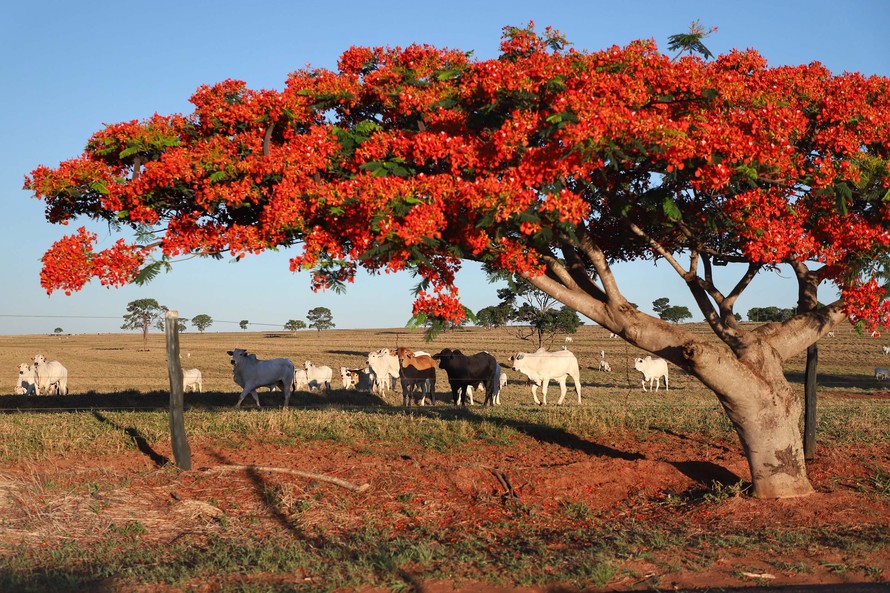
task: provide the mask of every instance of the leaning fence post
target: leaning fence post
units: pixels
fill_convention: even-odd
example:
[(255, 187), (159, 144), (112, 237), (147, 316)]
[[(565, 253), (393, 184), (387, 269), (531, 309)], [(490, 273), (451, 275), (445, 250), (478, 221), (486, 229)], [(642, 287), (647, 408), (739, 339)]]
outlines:
[(180, 361), (179, 338), (178, 334), (179, 320), (178, 311), (166, 311), (165, 318), (166, 350), (168, 362), (168, 371), (170, 383), (170, 424), (172, 448), (177, 467), (183, 470), (191, 470), (191, 455), (184, 428), (184, 400), (183, 377)]

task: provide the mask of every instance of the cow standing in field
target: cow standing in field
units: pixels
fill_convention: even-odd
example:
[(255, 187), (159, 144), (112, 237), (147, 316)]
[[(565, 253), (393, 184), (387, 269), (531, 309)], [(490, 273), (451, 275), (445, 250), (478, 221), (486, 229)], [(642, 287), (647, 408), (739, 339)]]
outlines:
[(391, 353), (389, 349), (385, 348), (374, 352), (369, 353), (367, 361), (368, 365), (375, 377), (375, 390), (385, 399), (387, 389), (394, 389), (395, 382), (399, 377), (399, 361), (397, 356)]
[(47, 361), (45, 355), (39, 354), (34, 357), (34, 362), (33, 369), (36, 376), (36, 395), (40, 395), (42, 392), (47, 395), (54, 391), (58, 395), (68, 395), (68, 371), (59, 361)]
[(309, 392), (315, 389), (321, 391), (330, 392), (333, 373), (332, 369), (328, 366), (320, 365), (316, 366), (310, 361), (305, 361), (304, 366), (307, 375)]
[(202, 392), (203, 388), (203, 383), (202, 374), (200, 370), (196, 368), (189, 369), (183, 369), (183, 392), (187, 392), (191, 388), (193, 392)]
[(603, 372), (611, 372), (612, 370), (611, 365), (605, 359), (605, 353), (601, 350), (600, 355), (601, 353), (601, 358), (599, 364), (599, 370)]
[(301, 391), (309, 389), (309, 382), (307, 373), (305, 369), (301, 368), (295, 368), (294, 377), (294, 391), (300, 390)]
[(658, 391), (660, 378), (664, 376), (666, 391), (669, 390), (668, 369), (667, 361), (661, 358), (653, 358), (649, 355), (644, 358), (639, 358), (635, 359), (634, 367), (643, 374), (642, 385), (644, 391), (646, 391), (646, 382), (649, 381), (649, 391), (651, 391), (653, 382), (655, 383), (655, 391)]
[(295, 374), (293, 362), (285, 358), (279, 358), (267, 360), (258, 360), (255, 354), (249, 354), (246, 350), (237, 348), (227, 352), (231, 357), (231, 363), (233, 367), (233, 379), (235, 383), (243, 388), (235, 406), (239, 407), (246, 396), (250, 394), (256, 402), (257, 407), (261, 407), (256, 389), (260, 387), (273, 387), (277, 386), (282, 390), (285, 399), (284, 407), (288, 407)]
[(501, 368), (496, 359), (487, 352), (481, 352), (469, 356), (464, 354), (459, 350), (446, 348), (431, 357), (439, 362), (439, 367), (446, 371), (452, 390), (454, 405), (462, 404), (466, 406), (468, 399), (468, 388), (484, 383), (486, 392), (485, 405), (492, 405), (499, 396)]
[(526, 375), (532, 383), (532, 393), (534, 401), (537, 405), (542, 405), (537, 396), (537, 388), (541, 385), (543, 405), (547, 403), (547, 391), (550, 380), (556, 380), (560, 387), (560, 397), (556, 405), (562, 405), (567, 391), (566, 382), (568, 376), (572, 377), (577, 395), (579, 404), (581, 403), (580, 374), (579, 364), (574, 354), (567, 350), (549, 352), (541, 348), (533, 353), (518, 352), (511, 357), (513, 369)]
[(399, 361), (399, 377), (403, 392), (403, 406), (410, 406), (416, 389), (420, 389), (419, 405), (424, 405), (427, 398), (431, 399), (431, 404), (435, 406), (436, 361), (427, 353), (421, 351), (415, 352), (401, 346), (395, 353)]
[(36, 376), (33, 367), (32, 367), (26, 363), (21, 363), (19, 366), (19, 372), (14, 393), (17, 395), (36, 395)]

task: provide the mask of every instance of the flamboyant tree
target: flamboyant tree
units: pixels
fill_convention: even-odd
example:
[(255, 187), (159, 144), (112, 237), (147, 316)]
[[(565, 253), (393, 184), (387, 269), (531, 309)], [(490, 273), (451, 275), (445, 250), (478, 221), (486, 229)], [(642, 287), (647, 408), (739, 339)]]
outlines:
[[(422, 277), (413, 311), (455, 322), (464, 316), (453, 279), (463, 259), (526, 277), (531, 284), (639, 347), (680, 366), (714, 391), (737, 430), (749, 462), (755, 494), (766, 498), (810, 494), (798, 424), (802, 403), (783, 375), (783, 365), (843, 319), (874, 326), (888, 321), (880, 265), (888, 251), (890, 85), (887, 78), (849, 73), (834, 75), (820, 64), (770, 67), (756, 51), (733, 51), (709, 61), (692, 55), (670, 59), (649, 40), (592, 52), (574, 50), (553, 30), (539, 34), (529, 28), (506, 28), (498, 59), (474, 60), (466, 52), (416, 45), (405, 48), (351, 48), (342, 55), (337, 71), (304, 69), (291, 73), (283, 91), (252, 90), (234, 79), (199, 88), (191, 99), (195, 112), (108, 125), (91, 138), (83, 154), (54, 168), (37, 167), (24, 185), (47, 202), (47, 220), (64, 224), (80, 216), (155, 231), (154, 243), (120, 241), (104, 251), (95, 248), (96, 236), (82, 228), (53, 245), (44, 256), (41, 281), (46, 290), (78, 291), (92, 276), (112, 287), (150, 276), (180, 255), (254, 254), (270, 248), (294, 248), (291, 270), (312, 269), (315, 288), (343, 288), (360, 266), (372, 272), (409, 269)], [(634, 259), (663, 260), (683, 279), (718, 341), (705, 341), (683, 327), (637, 311), (623, 296), (610, 266)], [(756, 275), (784, 264), (793, 269), (798, 285), (797, 316), (749, 330), (737, 322), (733, 307)], [(817, 309), (816, 291), (823, 281), (839, 289), (840, 299)], [(738, 267), (737, 282), (719, 286), (713, 268), (719, 264)]]

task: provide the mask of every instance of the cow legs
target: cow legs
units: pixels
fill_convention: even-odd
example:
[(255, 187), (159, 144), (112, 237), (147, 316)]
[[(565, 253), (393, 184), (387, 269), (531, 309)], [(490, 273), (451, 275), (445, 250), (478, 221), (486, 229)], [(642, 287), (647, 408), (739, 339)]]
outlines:
[[(542, 405), (542, 402), (538, 399), (537, 394), (538, 383), (533, 383), (531, 388), (532, 390), (532, 394), (535, 404)], [(546, 403), (546, 383), (542, 389), (542, 395), (545, 405)]]
[(257, 407), (260, 407), (260, 403), (259, 400), (258, 395), (255, 388), (251, 390), (244, 388), (240, 395), (235, 407), (239, 407), (248, 394), (252, 396), (256, 403)]
[(435, 390), (431, 380), (426, 378), (424, 385), (425, 390), (429, 396), (431, 401), (431, 405), (436, 406), (435, 394)]
[(562, 405), (567, 391), (566, 381), (567, 377), (563, 376), (557, 380), (560, 388), (560, 396), (557, 405)]

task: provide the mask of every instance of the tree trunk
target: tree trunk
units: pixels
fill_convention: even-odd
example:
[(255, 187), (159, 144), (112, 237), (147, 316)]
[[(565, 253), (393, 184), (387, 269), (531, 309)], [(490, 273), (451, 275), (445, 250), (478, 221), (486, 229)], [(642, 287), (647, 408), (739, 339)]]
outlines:
[(799, 426), (802, 410), (801, 396), (795, 393), (784, 376), (781, 360), (764, 344), (754, 345), (746, 349), (745, 359), (740, 360), (731, 356), (727, 357), (719, 347), (699, 343), (686, 347), (685, 352), (693, 366), (693, 373), (715, 392), (736, 430), (748, 460), (755, 496), (761, 498), (780, 498), (804, 496), (812, 493), (813, 489), (807, 477), (802, 436)]
[(812, 493), (813, 489), (807, 477), (802, 438), (798, 425), (802, 407), (793, 395), (768, 392), (756, 396), (757, 401), (746, 407), (745, 414), (731, 410), (724, 398), (718, 395), (736, 429), (748, 461), (754, 488), (753, 495), (759, 498), (780, 498), (804, 496)]

